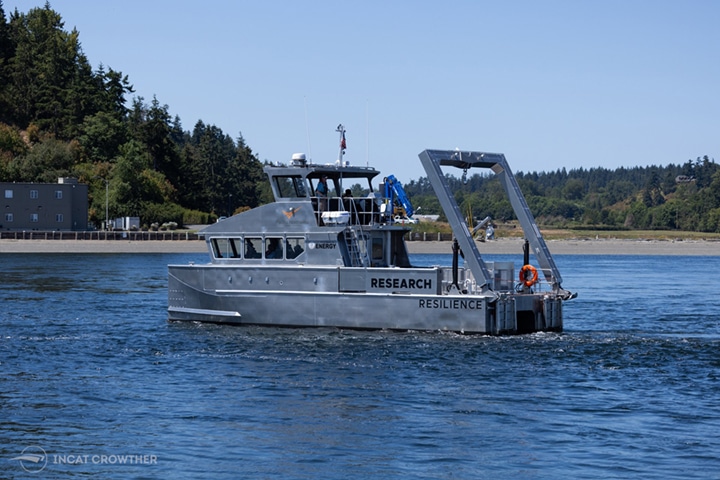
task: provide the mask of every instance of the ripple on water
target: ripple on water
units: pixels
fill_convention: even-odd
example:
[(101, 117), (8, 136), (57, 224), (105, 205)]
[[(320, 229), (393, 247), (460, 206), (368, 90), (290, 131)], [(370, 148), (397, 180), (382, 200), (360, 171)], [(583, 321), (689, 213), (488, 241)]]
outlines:
[[(166, 322), (166, 263), (186, 263), (187, 256), (160, 255), (118, 256), (2, 256), (6, 275), (0, 277), (0, 299), (4, 305), (0, 338), (0, 454), (13, 459), (30, 442), (57, 453), (137, 453), (158, 455), (157, 466), (53, 465), (51, 476), (122, 478), (130, 476), (336, 478), (348, 475), (402, 478), (606, 478), (703, 478), (720, 468), (718, 459), (720, 335), (716, 314), (719, 300), (696, 287), (692, 273), (715, 264), (716, 259), (681, 259), (675, 278), (654, 277), (667, 266), (663, 258), (607, 257), (588, 267), (595, 257), (557, 257), (567, 287), (581, 295), (565, 305), (565, 333), (543, 333), (513, 337), (492, 337), (416, 332), (405, 333), (283, 329)], [(3, 468), (15, 477), (18, 467), (9, 461)]]

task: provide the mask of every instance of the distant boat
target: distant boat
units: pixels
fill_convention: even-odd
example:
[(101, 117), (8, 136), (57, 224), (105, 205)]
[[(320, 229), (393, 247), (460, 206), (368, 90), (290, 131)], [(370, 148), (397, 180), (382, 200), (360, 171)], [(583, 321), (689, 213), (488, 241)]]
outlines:
[[(269, 165), (264, 168), (276, 201), (212, 224), (200, 232), (208, 244), (210, 264), (169, 265), (168, 318), (172, 321), (194, 321), (250, 325), (439, 331), (489, 334), (493, 335), (563, 330), (562, 303), (575, 296), (561, 287), (561, 277), (503, 154), (425, 149), (419, 156), (454, 233), (453, 266), (414, 267), (406, 247), (407, 221), (394, 218), (395, 207), (402, 206), (412, 219), (412, 207), (400, 184), (393, 176), (386, 177), (376, 192), (371, 184), (380, 171), (370, 167), (352, 166), (343, 160), (345, 132), (340, 124), (341, 144), (339, 160), (329, 164), (309, 164), (303, 154), (294, 154), (289, 165)], [(486, 168), (498, 175), (526, 235), (522, 263), (516, 273), (514, 262), (483, 262), (467, 221), (463, 217), (440, 167), (461, 169)], [(355, 197), (340, 194), (350, 188), (362, 195)], [(530, 265), (530, 252), (539, 266)]]

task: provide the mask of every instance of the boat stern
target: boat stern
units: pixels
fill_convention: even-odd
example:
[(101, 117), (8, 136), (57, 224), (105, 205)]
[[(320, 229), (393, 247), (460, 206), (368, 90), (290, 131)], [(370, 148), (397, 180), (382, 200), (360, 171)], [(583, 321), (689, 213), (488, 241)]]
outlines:
[(562, 305), (562, 298), (556, 295), (530, 294), (532, 295), (500, 295), (493, 305), (490, 314), (488, 333), (495, 335), (520, 334), (548, 331), (560, 332), (563, 328)]

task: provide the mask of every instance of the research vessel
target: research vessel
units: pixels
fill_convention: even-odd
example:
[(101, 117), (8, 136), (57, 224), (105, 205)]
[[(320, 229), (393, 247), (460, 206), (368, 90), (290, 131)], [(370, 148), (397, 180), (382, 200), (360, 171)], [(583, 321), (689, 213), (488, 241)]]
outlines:
[[(295, 153), (289, 163), (264, 166), (275, 201), (235, 215), (204, 228), (200, 233), (209, 247), (209, 264), (169, 265), (168, 318), (172, 321), (192, 321), (265, 326), (438, 331), (499, 335), (563, 330), (563, 302), (575, 296), (563, 288), (561, 275), (503, 154), (455, 150), (424, 150), (418, 155), (453, 231), (452, 266), (414, 266), (405, 242), (411, 229), (404, 220), (413, 216), (413, 207), (399, 181), (392, 175), (383, 178), (376, 189), (372, 186), (381, 173), (373, 167), (351, 165), (343, 159), (345, 131), (340, 124), (341, 146), (338, 161), (318, 165)], [(524, 248), (519, 247), (520, 263), (483, 260), (475, 236), (479, 227), (459, 209), (442, 168), (453, 168), (466, 174), (483, 168), (498, 176), (525, 234)]]

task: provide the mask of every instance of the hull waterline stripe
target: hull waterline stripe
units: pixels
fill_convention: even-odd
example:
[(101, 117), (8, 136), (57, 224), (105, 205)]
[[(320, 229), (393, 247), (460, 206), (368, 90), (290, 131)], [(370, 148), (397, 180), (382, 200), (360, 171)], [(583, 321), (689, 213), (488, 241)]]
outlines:
[(230, 317), (241, 317), (240, 313), (236, 311), (227, 311), (217, 310), (201, 309), (181, 307), (169, 307), (168, 312), (185, 313), (200, 315), (218, 315)]

